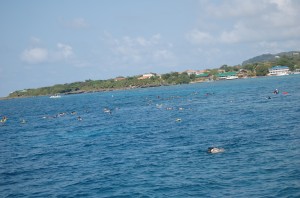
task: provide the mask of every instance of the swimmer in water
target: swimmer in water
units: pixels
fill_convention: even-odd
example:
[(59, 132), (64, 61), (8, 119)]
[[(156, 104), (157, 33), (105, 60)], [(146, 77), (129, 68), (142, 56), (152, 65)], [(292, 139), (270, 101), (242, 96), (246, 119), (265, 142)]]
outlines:
[(213, 147), (209, 147), (207, 151), (209, 153), (219, 153), (224, 152), (224, 149), (222, 148)]
[(177, 118), (176, 121), (177, 122), (181, 122), (181, 118)]
[(4, 117), (0, 120), (1, 123), (5, 123), (7, 121), (7, 117), (6, 116), (2, 116)]

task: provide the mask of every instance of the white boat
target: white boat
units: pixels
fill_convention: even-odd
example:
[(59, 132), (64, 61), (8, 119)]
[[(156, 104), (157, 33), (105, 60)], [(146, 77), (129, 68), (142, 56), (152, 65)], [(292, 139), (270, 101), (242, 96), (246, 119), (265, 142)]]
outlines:
[(279, 73), (275, 76), (281, 76), (290, 75), (288, 73)]
[(50, 96), (50, 98), (61, 98), (61, 96), (57, 94), (55, 95)]
[(230, 76), (226, 77), (226, 80), (231, 80), (238, 79), (238, 76)]

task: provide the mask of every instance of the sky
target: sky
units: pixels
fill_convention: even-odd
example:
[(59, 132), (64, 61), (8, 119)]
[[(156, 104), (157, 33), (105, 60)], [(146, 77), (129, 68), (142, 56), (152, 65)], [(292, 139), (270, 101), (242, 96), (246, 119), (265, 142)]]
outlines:
[(24, 1), (10, 0), (0, 0), (0, 81), (0, 97), (6, 96), (13, 91), (88, 80), (103, 80), (120, 76), (132, 76), (152, 72), (163, 74), (175, 71), (180, 72), (189, 69), (195, 69), (200, 70), (219, 67), (225, 64), (232, 66), (240, 64), (245, 60), (261, 54), (300, 50), (300, 0), (294, 0), (129, 0), (28, 0)]

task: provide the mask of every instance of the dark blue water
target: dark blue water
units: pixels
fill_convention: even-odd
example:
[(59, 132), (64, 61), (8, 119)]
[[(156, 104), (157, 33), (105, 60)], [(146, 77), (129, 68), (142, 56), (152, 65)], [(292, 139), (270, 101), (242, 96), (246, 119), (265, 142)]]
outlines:
[[(300, 197), (300, 75), (261, 78), (164, 87), (64, 96), (58, 100), (47, 97), (38, 97), (0, 101), (0, 116), (7, 116), (8, 120), (0, 125), (0, 197), (7, 197)], [(224, 147), (225, 152), (211, 155), (205, 151), (211, 146)], [(277, 96), (272, 93), (276, 87), (280, 92)], [(112, 113), (104, 112), (104, 108), (110, 109)], [(78, 120), (79, 115), (83, 120)]]

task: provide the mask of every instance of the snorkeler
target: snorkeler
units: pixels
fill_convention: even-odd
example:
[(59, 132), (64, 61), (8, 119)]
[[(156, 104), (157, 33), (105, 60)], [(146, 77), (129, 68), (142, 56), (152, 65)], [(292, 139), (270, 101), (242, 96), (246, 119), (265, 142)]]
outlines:
[(224, 149), (222, 148), (213, 147), (209, 147), (207, 151), (209, 153), (219, 153), (224, 152)]
[(0, 121), (2, 123), (6, 122), (7, 121), (7, 117), (5, 116), (4, 116), (3, 117)]

